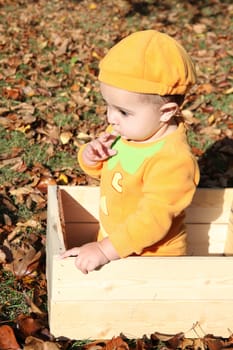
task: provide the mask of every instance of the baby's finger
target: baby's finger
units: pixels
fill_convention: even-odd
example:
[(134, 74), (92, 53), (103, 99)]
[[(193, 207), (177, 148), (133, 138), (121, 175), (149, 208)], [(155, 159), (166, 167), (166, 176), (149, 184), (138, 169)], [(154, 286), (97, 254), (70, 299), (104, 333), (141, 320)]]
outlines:
[(88, 274), (88, 270), (85, 265), (85, 263), (84, 263), (77, 257), (75, 261), (75, 265), (82, 273), (87, 274)]
[(77, 247), (70, 249), (61, 254), (60, 257), (61, 259), (74, 256), (78, 256), (80, 249)]
[(91, 145), (92, 148), (91, 153), (92, 151), (92, 156), (96, 156), (102, 159), (102, 158), (106, 158), (108, 155), (107, 148), (105, 144), (100, 142), (99, 140), (95, 140)]
[(111, 144), (114, 140), (115, 140), (118, 135), (116, 132), (111, 132), (113, 133), (104, 133), (100, 135), (99, 139), (100, 141), (106, 143), (104, 144), (109, 143)]

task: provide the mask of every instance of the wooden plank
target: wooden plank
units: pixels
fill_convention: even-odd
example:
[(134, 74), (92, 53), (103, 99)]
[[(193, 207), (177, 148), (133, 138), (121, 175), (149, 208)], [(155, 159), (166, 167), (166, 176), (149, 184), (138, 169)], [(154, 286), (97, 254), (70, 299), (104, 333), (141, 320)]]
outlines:
[(233, 299), (233, 276), (232, 271), (233, 261), (233, 257), (135, 257), (131, 257), (114, 261), (102, 267), (100, 270), (91, 272), (87, 275), (82, 274), (74, 265), (74, 258), (68, 258), (62, 261), (54, 257), (53, 274), (53, 288), (51, 296), (51, 300), (62, 301), (95, 301), (99, 300), (106, 301), (127, 300), (136, 302), (140, 300), (200, 300), (204, 299), (209, 300), (222, 300)]
[[(62, 204), (63, 204), (64, 210), (66, 214), (66, 222), (73, 222), (77, 221), (77, 217), (81, 221), (86, 221), (86, 216), (88, 212), (89, 216), (88, 220), (95, 221), (99, 216), (99, 198), (100, 194), (99, 191), (99, 187), (95, 186), (59, 186), (62, 195), (65, 200)], [(82, 210), (81, 215), (78, 211), (76, 207), (74, 209), (74, 202), (78, 202), (81, 210)], [(84, 215), (84, 220), (82, 218)]]
[(47, 215), (48, 219), (47, 220), (46, 248), (46, 270), (47, 282), (48, 300), (50, 300), (52, 293), (53, 283), (54, 285), (53, 276), (53, 271), (54, 265), (53, 263), (55, 254), (57, 256), (65, 250), (64, 240), (62, 232), (59, 214), (58, 204), (57, 197), (57, 186), (48, 186), (48, 194)]
[(66, 245), (67, 249), (71, 248), (75, 246), (80, 246), (84, 244), (89, 242), (96, 241), (98, 232), (99, 226), (98, 222), (95, 223), (91, 222), (85, 222), (75, 223), (71, 222), (73, 223), (66, 223)]
[(197, 256), (219, 255), (223, 255), (228, 226), (227, 224), (193, 224), (189, 223), (191, 224), (187, 224), (187, 233), (188, 233), (187, 237), (188, 255)]
[[(210, 222), (215, 223), (225, 223), (229, 221), (230, 210), (233, 199), (233, 188), (219, 189), (210, 189), (198, 188), (195, 194), (191, 205), (187, 210), (187, 214), (186, 223), (208, 223)], [(79, 202), (82, 206), (90, 212), (90, 214), (96, 218), (98, 218), (99, 188), (100, 187), (88, 186), (58, 186), (63, 190), (69, 194), (74, 200)]]
[[(96, 196), (98, 192), (96, 190), (92, 191), (93, 189), (91, 186), (90, 189), (86, 189), (86, 192), (82, 190), (80, 192), (80, 186), (78, 189), (74, 188), (74, 191), (70, 192), (65, 189), (58, 188), (59, 194), (58, 201), (59, 199), (59, 204), (62, 208), (65, 222), (96, 222), (98, 217), (99, 199), (97, 198), (88, 198), (91, 196), (93, 191)], [(70, 194), (73, 192), (77, 194), (76, 196)], [(91, 214), (91, 208), (94, 213), (94, 215)]]
[(192, 202), (190, 206), (186, 211), (186, 223), (229, 223), (230, 210), (233, 199), (233, 188), (221, 189), (206, 189), (198, 188), (195, 194)]
[(229, 256), (232, 256), (233, 254), (233, 200), (232, 202), (230, 215), (228, 228), (227, 235), (224, 248), (224, 253)]
[[(214, 226), (215, 223), (227, 224), (229, 219), (230, 211), (230, 203), (233, 197), (233, 189), (198, 189), (194, 197), (193, 202), (187, 210), (187, 216), (186, 220), (188, 229), (188, 255), (209, 255), (223, 254), (224, 250), (224, 244), (226, 236), (226, 227), (222, 226)], [(66, 230), (64, 234), (65, 241), (67, 248), (85, 243), (85, 235), (88, 242), (96, 238), (95, 230), (95, 226), (88, 224), (90, 223), (97, 224), (98, 216), (99, 187), (71, 186), (60, 186), (61, 196), (64, 219), (66, 223)], [(201, 227), (200, 223), (206, 224)], [(79, 223), (83, 223), (81, 228)], [(199, 224), (194, 227), (193, 224)], [(96, 226), (96, 234), (98, 229)], [(210, 225), (210, 219), (212, 220)]]
[[(202, 337), (206, 334), (213, 334), (216, 336), (229, 337), (230, 333), (229, 328), (231, 328), (233, 323), (233, 299), (215, 302), (206, 300), (198, 301), (172, 301), (168, 300), (160, 301), (145, 301), (141, 300), (136, 303), (127, 301), (117, 301), (113, 303), (110, 301), (104, 301), (100, 302), (92, 301), (76, 303), (68, 300), (64, 303), (58, 302), (51, 304), (50, 321), (50, 329), (53, 335), (58, 336), (63, 335), (72, 339), (96, 339), (100, 338), (109, 339), (120, 334), (122, 332), (130, 338), (138, 338), (145, 334), (149, 335), (155, 331), (167, 334), (176, 334), (180, 332), (184, 332), (186, 337), (195, 338)], [(200, 326), (193, 327), (198, 322)]]
[(47, 239), (51, 246), (50, 252), (54, 255), (56, 255), (60, 253), (65, 250), (64, 242), (64, 238), (62, 232), (59, 214), (58, 204), (57, 197), (57, 186), (49, 186), (48, 189), (48, 199), (49, 197), (47, 211), (48, 215), (47, 226)]

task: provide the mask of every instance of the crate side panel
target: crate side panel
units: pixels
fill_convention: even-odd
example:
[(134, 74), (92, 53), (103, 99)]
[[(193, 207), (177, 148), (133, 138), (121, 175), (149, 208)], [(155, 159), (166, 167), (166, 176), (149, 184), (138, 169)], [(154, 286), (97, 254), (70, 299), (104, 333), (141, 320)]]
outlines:
[(233, 197), (233, 188), (221, 189), (206, 189), (198, 188), (194, 196), (192, 203), (186, 211), (186, 223), (193, 223), (228, 223), (229, 219), (231, 205)]
[(52, 298), (52, 294), (54, 275), (54, 256), (57, 255), (65, 250), (65, 248), (62, 231), (60, 222), (59, 217), (59, 211), (57, 197), (57, 186), (48, 186), (48, 195), (47, 212), (48, 220), (47, 218), (46, 239), (46, 276), (47, 282), (48, 302)]
[(212, 301), (206, 300), (198, 301), (168, 301), (138, 301), (137, 303), (130, 301), (116, 301), (112, 302), (104, 301), (81, 302), (73, 303), (75, 302), (52, 303), (51, 310), (50, 330), (53, 335), (58, 336), (62, 335), (72, 339), (109, 339), (122, 333), (131, 338), (137, 338), (147, 334), (149, 335), (155, 331), (167, 334), (176, 334), (180, 332), (184, 332), (186, 337), (196, 338), (203, 337), (203, 331), (207, 334), (219, 335), (223, 337), (229, 337), (229, 328), (231, 328), (233, 323), (233, 300), (217, 301)]
[[(59, 189), (61, 190), (62, 196), (63, 207), (66, 217), (66, 222), (89, 221), (94, 221), (98, 220), (99, 214), (99, 187), (83, 186), (60, 186)], [(87, 215), (88, 219), (85, 219)]]
[(219, 255), (223, 255), (225, 243), (228, 227), (227, 223), (225, 224), (215, 224), (217, 223), (209, 224), (196, 224), (198, 223), (190, 224), (185, 225), (187, 226), (187, 237), (188, 255), (197, 256)]
[(47, 224), (47, 242), (49, 246), (49, 252), (53, 255), (58, 254), (65, 249), (64, 240), (61, 227), (59, 212), (57, 197), (57, 186), (49, 186), (48, 189), (48, 196), (47, 217), (48, 215)]
[(233, 200), (232, 198), (231, 213), (230, 211), (229, 223), (228, 227), (226, 240), (224, 248), (224, 254), (232, 256), (233, 254)]
[(80, 246), (86, 243), (92, 242), (97, 240), (97, 237), (99, 226), (98, 222), (89, 222), (85, 223), (81, 222), (80, 223), (76, 222), (78, 223), (67, 223), (66, 226), (66, 236), (67, 250), (76, 246)]
[(211, 257), (207, 258), (199, 257), (153, 258), (145, 257), (131, 257), (115, 261), (106, 265), (101, 269), (85, 275), (75, 268), (74, 262), (74, 258), (70, 258), (54, 261), (53, 290), (53, 301), (59, 301), (74, 300), (78, 301), (97, 300), (134, 300), (135, 304), (139, 300), (178, 300), (199, 300), (203, 298), (213, 300), (221, 300), (233, 298), (232, 294), (233, 286), (233, 276), (232, 272), (233, 258), (229, 257)]
[[(64, 217), (64, 221), (67, 222), (95, 222), (97, 221), (96, 217), (92, 215), (90, 211), (91, 203), (93, 200), (93, 198), (91, 198), (91, 192), (90, 192), (87, 187), (85, 192), (82, 191), (81, 194), (86, 194), (86, 202), (84, 206), (79, 200), (78, 196), (74, 197), (69, 193), (73, 193), (71, 191), (69, 192), (68, 193), (66, 189), (60, 188), (59, 189), (59, 205), (61, 206)], [(97, 200), (94, 204), (98, 214), (98, 202)], [(79, 192), (72, 189), (76, 192), (74, 193), (79, 193)]]
[[(192, 202), (187, 211), (186, 223), (208, 223), (210, 222), (223, 223), (229, 222), (230, 209), (233, 197), (233, 188), (221, 189), (206, 189), (198, 188), (195, 194)], [(60, 189), (64, 191), (63, 195), (68, 194), (71, 201), (71, 197), (90, 213), (93, 216), (98, 220), (99, 191), (99, 187), (83, 186), (59, 186)], [(71, 209), (70, 213), (73, 218), (72, 210)], [(67, 221), (73, 221), (72, 217), (71, 219)], [(67, 215), (69, 215), (68, 210), (67, 211)], [(66, 206), (69, 206), (68, 202)]]

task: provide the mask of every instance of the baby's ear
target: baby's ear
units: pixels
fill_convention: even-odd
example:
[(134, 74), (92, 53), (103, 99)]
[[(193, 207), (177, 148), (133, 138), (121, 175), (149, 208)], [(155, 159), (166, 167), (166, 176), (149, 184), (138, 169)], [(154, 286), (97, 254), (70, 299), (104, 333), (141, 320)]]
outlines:
[(179, 106), (174, 102), (168, 102), (170, 103), (165, 103), (160, 109), (161, 114), (160, 119), (161, 122), (167, 122), (176, 114), (179, 109)]

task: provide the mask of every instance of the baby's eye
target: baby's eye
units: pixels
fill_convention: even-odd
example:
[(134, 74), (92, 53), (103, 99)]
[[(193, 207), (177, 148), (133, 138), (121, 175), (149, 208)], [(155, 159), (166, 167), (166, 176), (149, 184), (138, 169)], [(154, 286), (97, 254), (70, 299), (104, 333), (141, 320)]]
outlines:
[(124, 116), (128, 116), (129, 113), (127, 111), (120, 109), (119, 108), (119, 112)]

